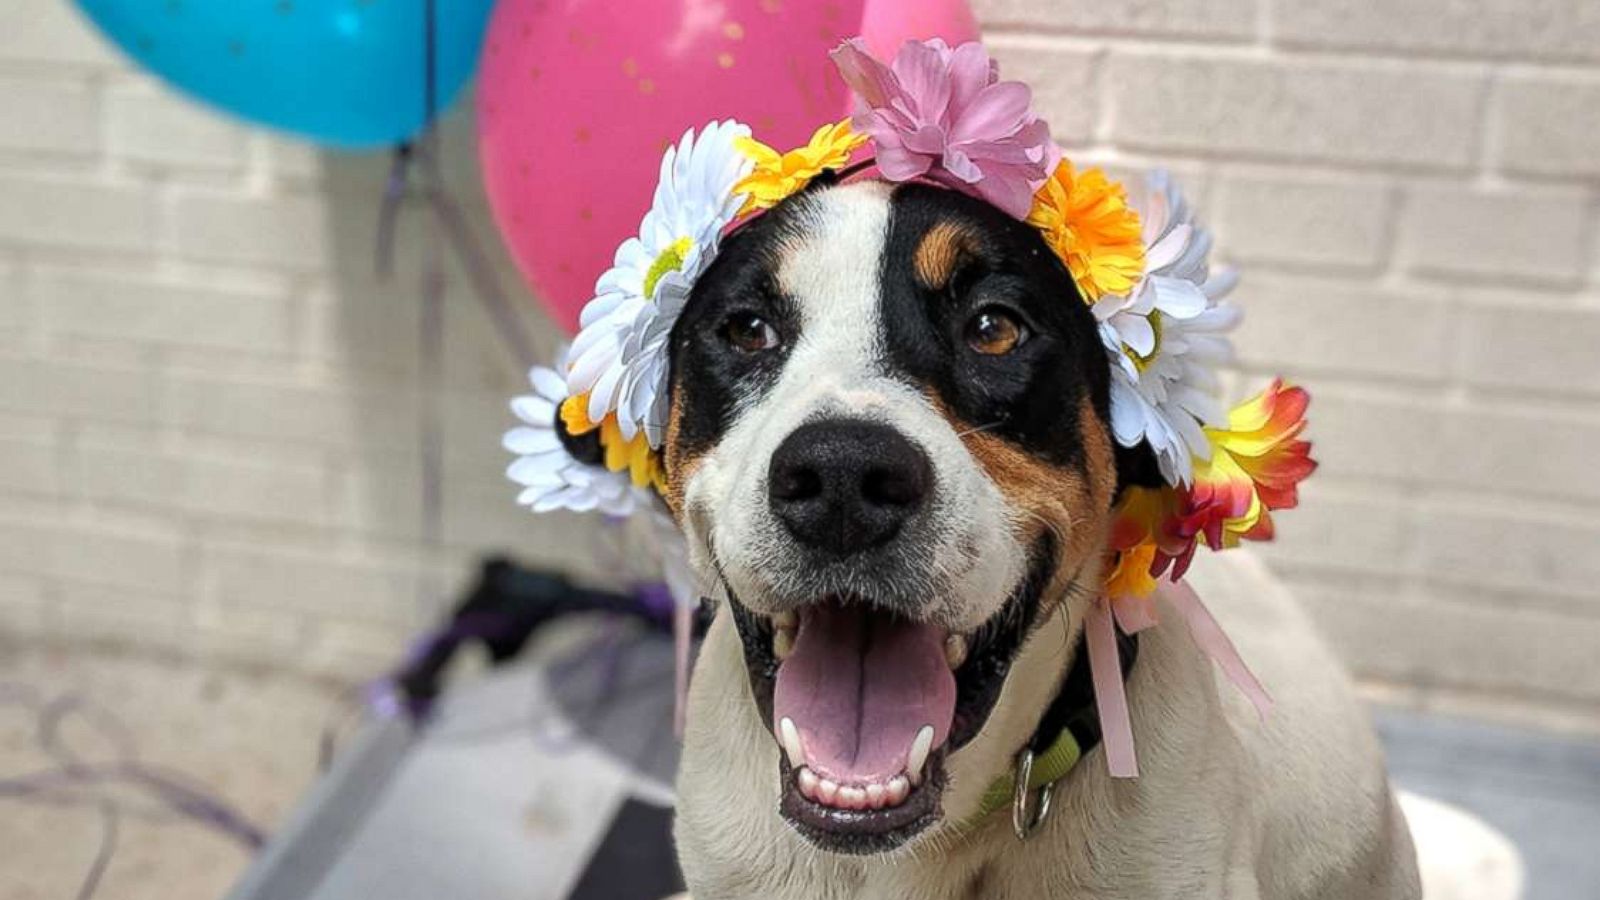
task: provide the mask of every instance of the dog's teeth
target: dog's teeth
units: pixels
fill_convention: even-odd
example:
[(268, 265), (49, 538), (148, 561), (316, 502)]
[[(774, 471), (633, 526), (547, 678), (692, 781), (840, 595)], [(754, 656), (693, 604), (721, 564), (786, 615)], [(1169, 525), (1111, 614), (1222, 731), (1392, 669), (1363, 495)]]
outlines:
[(798, 622), (798, 618), (796, 613), (792, 611), (785, 611), (777, 613), (772, 616), (773, 625), (776, 630), (785, 631), (792, 631), (796, 629)]
[(933, 726), (925, 725), (918, 732), (913, 741), (908, 755), (907, 766), (907, 773), (913, 786), (921, 783), (922, 771), (932, 747), (934, 732)]
[(787, 659), (793, 649), (795, 635), (793, 631), (781, 628), (773, 632), (773, 654), (780, 662)]
[(838, 800), (840, 805), (849, 809), (862, 809), (866, 807), (867, 794), (864, 789), (853, 786), (843, 786), (838, 789)]
[(779, 739), (791, 767), (799, 768), (805, 764), (802, 743), (797, 729), (791, 718), (783, 717), (779, 724)]
[(891, 779), (886, 788), (887, 805), (896, 806), (904, 802), (910, 791), (910, 783), (906, 776), (898, 774), (895, 778)]
[(884, 785), (875, 783), (867, 786), (865, 790), (867, 803), (872, 808), (877, 809), (883, 806), (887, 795), (887, 791)]
[(840, 788), (836, 783), (823, 777), (817, 784), (816, 799), (825, 804), (832, 804), (836, 799)]
[(798, 771), (797, 776), (798, 784), (802, 794), (809, 798), (816, 799), (820, 778), (807, 767), (801, 767)]
[(965, 662), (968, 652), (968, 643), (965, 636), (958, 634), (950, 634), (945, 641), (944, 648), (947, 664), (951, 670), (956, 670)]

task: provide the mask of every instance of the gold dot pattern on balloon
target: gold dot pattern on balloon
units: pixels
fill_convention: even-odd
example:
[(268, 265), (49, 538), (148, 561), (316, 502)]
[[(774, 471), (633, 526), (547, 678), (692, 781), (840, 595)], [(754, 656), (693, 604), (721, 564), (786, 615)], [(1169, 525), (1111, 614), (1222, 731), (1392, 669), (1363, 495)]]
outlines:
[(717, 61), (720, 68), (727, 69), (732, 68), (735, 64), (735, 58), (733, 54), (729, 52), (722, 52), (718, 54)]
[(635, 58), (630, 57), (623, 60), (622, 65), (622, 70), (625, 76), (629, 78), (633, 78), (637, 76), (639, 71), (639, 66)]
[(761, 0), (760, 4), (763, 11), (770, 14), (776, 14), (782, 10), (782, 0)]
[(578, 127), (575, 133), (575, 140), (579, 143), (588, 143), (592, 137), (592, 131), (587, 127)]
[(579, 28), (571, 28), (568, 35), (569, 42), (583, 50), (587, 51), (592, 49), (595, 43), (595, 37)]
[(591, 208), (586, 207), (579, 209), (578, 213), (579, 219), (583, 221), (590, 221), (593, 217), (593, 212)]
[(655, 82), (649, 78), (642, 78), (637, 82), (638, 89), (640, 93), (647, 95), (654, 94), (656, 87)]
[(740, 23), (731, 21), (724, 24), (722, 30), (724, 36), (730, 40), (738, 41), (743, 39), (745, 35), (744, 27)]

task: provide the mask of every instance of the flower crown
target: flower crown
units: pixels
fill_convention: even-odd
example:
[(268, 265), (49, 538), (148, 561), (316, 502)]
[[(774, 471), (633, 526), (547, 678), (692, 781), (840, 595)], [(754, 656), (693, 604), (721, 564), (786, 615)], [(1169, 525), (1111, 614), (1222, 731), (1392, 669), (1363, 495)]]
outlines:
[[(1078, 170), (1052, 142), (1047, 124), (1031, 110), (1031, 91), (1020, 82), (1000, 81), (997, 67), (979, 43), (906, 42), (888, 66), (870, 55), (858, 37), (831, 54), (857, 101), (853, 117), (818, 128), (806, 145), (783, 153), (756, 140), (744, 124), (716, 120), (666, 150), (652, 204), (636, 235), (623, 242), (580, 317), (580, 333), (553, 368), (530, 373), (536, 395), (516, 399), (512, 409), (527, 424), (506, 434), (506, 448), (518, 456), (507, 474), (524, 488), (518, 501), (538, 511), (562, 508), (627, 516), (663, 485), (660, 455), (667, 412), (668, 337), (696, 282), (717, 255), (720, 238), (744, 218), (779, 204), (827, 171), (842, 178), (870, 167), (889, 182), (925, 181), (974, 195), (1035, 227), (1065, 265), (1098, 324), (1111, 374), (1111, 430), (1122, 447), (1149, 446), (1164, 481), (1160, 488), (1129, 488), (1116, 511), (1106, 595), (1139, 607), (1162, 575), (1180, 579), (1200, 542), (1215, 551), (1273, 537), (1272, 511), (1296, 505), (1296, 485), (1316, 468), (1302, 439), (1307, 392), (1275, 380), (1264, 392), (1226, 413), (1218, 402), (1218, 370), (1234, 359), (1229, 333), (1242, 318), (1224, 299), (1236, 282), (1233, 272), (1210, 269), (1211, 238), (1166, 172), (1156, 172), (1130, 192), (1098, 169)], [(576, 458), (560, 431), (576, 436), (598, 432), (599, 455)], [(851, 166), (852, 158), (869, 143), (873, 157)]]

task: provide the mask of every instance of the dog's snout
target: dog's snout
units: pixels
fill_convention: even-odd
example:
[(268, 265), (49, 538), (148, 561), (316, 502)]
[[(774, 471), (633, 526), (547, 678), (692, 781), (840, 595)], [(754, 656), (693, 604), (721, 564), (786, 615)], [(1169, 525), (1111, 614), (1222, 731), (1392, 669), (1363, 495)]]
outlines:
[(813, 422), (796, 429), (775, 450), (769, 468), (769, 502), (773, 513), (797, 540), (810, 546), (842, 557), (883, 544), (896, 537), (903, 524), (922, 507), (934, 483), (933, 467), (925, 452), (890, 426), (849, 419)]

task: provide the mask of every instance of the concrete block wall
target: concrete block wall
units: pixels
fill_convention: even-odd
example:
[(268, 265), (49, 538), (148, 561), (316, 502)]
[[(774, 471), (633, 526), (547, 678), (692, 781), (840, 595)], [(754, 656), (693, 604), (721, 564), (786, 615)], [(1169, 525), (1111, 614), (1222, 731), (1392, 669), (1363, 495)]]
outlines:
[(1291, 583), (1360, 675), (1412, 697), (1567, 711), (1593, 720), (1600, 693), (1600, 501), (1588, 473), (1600, 456), (1600, 240), (1596, 184), (1600, 179), (1600, 7), (1578, 0), (1411, 0), (1382, 4), (1320, 0), (977, 0), (974, 6), (1007, 73), (1036, 83), (1075, 156), (1129, 170), (1167, 164), (1185, 176), (1217, 234), (1221, 256), (1243, 267), (1240, 389), (1282, 371), (1313, 390), (1312, 431), (1324, 467), (1304, 491), (1303, 508), (1280, 518), (1280, 540), (1262, 552)]
[[(1182, 176), (1217, 232), (1222, 255), (1246, 268), (1240, 390), (1282, 370), (1314, 390), (1314, 432), (1324, 467), (1268, 552), (1364, 677), (1410, 692), (1585, 713), (1600, 709), (1600, 491), (1591, 475), (1600, 447), (1600, 149), (1600, 8), (1583, 0), (974, 0), (987, 37), (1009, 76), (1031, 81), (1058, 137), (1075, 156), (1125, 174), (1164, 164)], [(123, 641), (174, 651), (285, 663), (352, 677), (385, 663), (489, 548), (601, 571), (574, 521), (537, 521), (513, 508), (497, 440), (521, 377), (459, 275), (451, 277), (443, 386), (431, 389), (417, 365), (418, 272), (429, 238), (415, 215), (401, 227), (401, 270), (388, 282), (372, 273), (374, 226), (387, 160), (320, 153), (205, 112), (132, 70), (83, 25), (65, 0), (17, 0), (0, 53), (0, 635)], [(526, 299), (494, 238), (475, 179), (469, 112), (457, 108), (444, 127), (448, 175), (508, 285)], [(418, 422), (435, 403), (446, 425), (443, 529), (430, 543), (419, 498)], [(525, 316), (547, 345), (556, 338), (530, 302)]]

